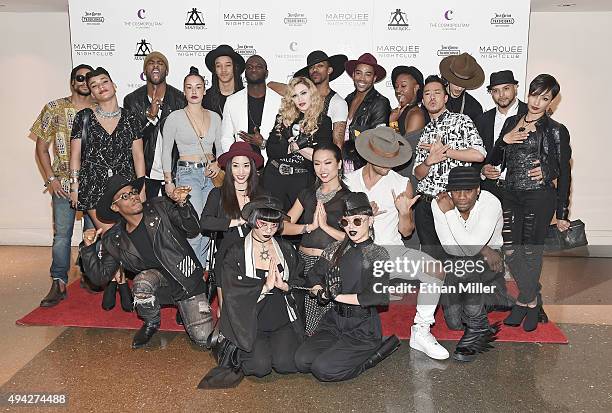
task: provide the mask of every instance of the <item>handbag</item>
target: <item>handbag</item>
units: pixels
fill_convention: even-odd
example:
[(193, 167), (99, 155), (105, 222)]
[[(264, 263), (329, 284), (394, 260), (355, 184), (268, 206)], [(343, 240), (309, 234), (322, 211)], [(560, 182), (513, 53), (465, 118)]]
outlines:
[(585, 224), (580, 220), (575, 220), (570, 222), (570, 228), (566, 231), (560, 232), (555, 224), (549, 226), (545, 242), (545, 251), (557, 251), (570, 249), (588, 245), (588, 242), (585, 231)]
[[(224, 180), (225, 174), (224, 170), (220, 170), (218, 174), (213, 178), (211, 178), (213, 185), (218, 188), (222, 186)], [(200, 136), (199, 135), (189, 114), (186, 109), (184, 109), (191, 126), (197, 136)], [(201, 138), (198, 138), (197, 140), (203, 153), (205, 158), (206, 158), (206, 153), (204, 150), (201, 142)]]

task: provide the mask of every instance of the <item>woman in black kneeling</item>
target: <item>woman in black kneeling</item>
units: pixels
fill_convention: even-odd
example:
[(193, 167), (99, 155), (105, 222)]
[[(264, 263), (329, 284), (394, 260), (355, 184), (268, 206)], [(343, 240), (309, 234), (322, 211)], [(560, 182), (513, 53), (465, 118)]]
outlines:
[(344, 212), (341, 224), (348, 236), (342, 241), (335, 242), (325, 249), (322, 255), (308, 275), (307, 285), (312, 286), (311, 293), (316, 296), (322, 305), (333, 301), (333, 308), (325, 314), (313, 336), (307, 338), (295, 354), (295, 361), (298, 371), (305, 373), (311, 373), (320, 381), (341, 381), (353, 378), (375, 365), (398, 348), (400, 343), (396, 336), (392, 336), (386, 340), (382, 341), (382, 327), (376, 306), (386, 306), (389, 301), (387, 290), (389, 283), (389, 274), (382, 270), (382, 264), (390, 259), (387, 250), (375, 244), (372, 238), (373, 214), (367, 195), (363, 193), (349, 193), (344, 200)]
[(281, 232), (283, 220), (286, 216), (279, 199), (264, 195), (256, 197), (243, 207), (242, 216), (251, 228), (251, 232), (245, 236), (244, 241), (237, 242), (230, 247), (224, 257), (222, 274), (224, 303), (222, 307), (220, 323), (220, 331), (224, 337), (238, 347), (238, 356), (243, 374), (262, 377), (268, 374), (274, 369), (277, 373), (284, 374), (297, 372), (294, 361), (294, 353), (303, 340), (304, 329), (302, 321), (298, 317), (290, 286), (303, 285), (303, 262), (290, 242), (274, 235)]

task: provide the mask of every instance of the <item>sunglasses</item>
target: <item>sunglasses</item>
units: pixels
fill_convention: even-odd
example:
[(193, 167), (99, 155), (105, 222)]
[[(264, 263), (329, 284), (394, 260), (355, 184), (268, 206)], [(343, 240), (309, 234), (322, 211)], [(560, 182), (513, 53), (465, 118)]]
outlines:
[(279, 226), (279, 224), (277, 223), (269, 223), (259, 220), (256, 221), (257, 226), (259, 229), (276, 230)]
[(80, 75), (76, 75), (75, 78), (76, 81), (81, 83), (84, 82), (86, 78), (85, 75), (78, 74)]
[(126, 192), (121, 194), (118, 199), (112, 202), (111, 205), (112, 205), (121, 200), (127, 201), (128, 200), (133, 196), (137, 196), (140, 194), (139, 190), (135, 189), (130, 190), (132, 191)]
[(366, 220), (367, 219), (359, 218), (354, 218), (353, 220), (349, 220), (345, 218), (342, 218), (340, 221), (340, 225), (344, 228), (348, 227), (352, 221), (352, 224), (356, 227), (358, 227), (362, 225)]

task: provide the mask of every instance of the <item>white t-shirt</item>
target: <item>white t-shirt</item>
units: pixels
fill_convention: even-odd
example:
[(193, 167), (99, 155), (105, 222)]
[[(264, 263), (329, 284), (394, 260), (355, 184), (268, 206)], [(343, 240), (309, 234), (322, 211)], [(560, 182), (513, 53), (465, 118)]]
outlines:
[(394, 191), (396, 196), (405, 191), (410, 179), (400, 175), (391, 169), (387, 175), (382, 177), (370, 190), (367, 189), (363, 178), (363, 167), (346, 175), (345, 181), (347, 185), (352, 192), (362, 192), (366, 193), (370, 201), (375, 201), (380, 211), (386, 211), (381, 214), (376, 216), (374, 220), (374, 240), (377, 245), (384, 246), (394, 245), (403, 246), (402, 237), (398, 230), (399, 222), (399, 213), (395, 206), (392, 190)]
[(336, 92), (332, 97), (330, 101), (327, 113), (331, 120), (332, 124), (338, 122), (346, 122), (348, 117), (348, 106), (346, 101)]

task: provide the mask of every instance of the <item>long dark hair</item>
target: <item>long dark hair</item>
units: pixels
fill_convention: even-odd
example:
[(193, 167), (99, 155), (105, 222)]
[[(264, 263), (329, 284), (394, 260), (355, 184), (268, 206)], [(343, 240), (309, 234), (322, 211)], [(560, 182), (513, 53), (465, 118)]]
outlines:
[[(338, 162), (342, 161), (342, 153), (340, 149), (336, 144), (329, 142), (325, 142), (315, 146), (313, 153), (313, 161), (315, 152), (326, 150), (332, 152), (336, 161)], [(348, 188), (344, 182), (343, 167), (338, 172), (338, 180), (339, 178), (341, 188), (347, 190)], [(321, 180), (316, 176), (315, 185), (315, 189), (319, 188), (322, 184)]]
[[(206, 93), (207, 97), (207, 101), (209, 102), (211, 110), (222, 109), (220, 108), (221, 98), (221, 93), (219, 85), (219, 79), (215, 71), (213, 69), (212, 75), (211, 86)], [(235, 93), (245, 88), (242, 81), (241, 75), (238, 71), (237, 65), (233, 64), (234, 84), (234, 93)]]
[[(220, 188), (222, 205), (224, 211), (230, 219), (237, 219), (241, 216), (241, 212), (236, 193), (231, 165), (233, 158), (226, 163), (224, 182)], [(258, 193), (258, 176), (256, 166), (253, 159), (249, 158), (250, 166), (250, 175), (247, 181), (247, 187), (246, 192), (249, 199), (253, 199)]]

